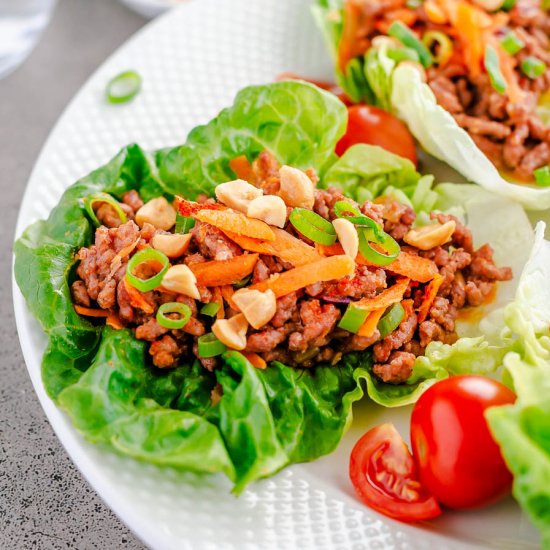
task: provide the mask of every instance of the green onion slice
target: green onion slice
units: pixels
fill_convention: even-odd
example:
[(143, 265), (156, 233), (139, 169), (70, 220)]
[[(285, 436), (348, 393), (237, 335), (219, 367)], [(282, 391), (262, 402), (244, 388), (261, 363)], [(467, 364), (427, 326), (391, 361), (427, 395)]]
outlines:
[(425, 68), (429, 67), (434, 64), (434, 59), (430, 51), (423, 42), (420, 41), (411, 29), (400, 21), (394, 21), (388, 29), (388, 35), (396, 39), (405, 46), (417, 52), (420, 62)]
[(130, 70), (121, 73), (112, 78), (107, 84), (106, 95), (108, 102), (115, 104), (124, 103), (133, 99), (141, 90), (142, 80), (140, 75), (136, 71)]
[(403, 319), (405, 314), (404, 309), (401, 303), (396, 303), (388, 308), (378, 323), (377, 327), (380, 333), (380, 339), (383, 339), (399, 327)]
[[(146, 248), (134, 254), (127, 264), (126, 277), (127, 281), (138, 290), (142, 292), (147, 292), (152, 290), (161, 285), (164, 275), (169, 267), (169, 260), (167, 256), (158, 250), (150, 248)], [(156, 262), (162, 265), (159, 272), (153, 276), (147, 279), (141, 279), (132, 273), (141, 263)]]
[(331, 245), (335, 243), (337, 238), (336, 232), (332, 224), (313, 211), (303, 208), (294, 208), (290, 215), (289, 219), (292, 225), (303, 235), (313, 241), (325, 245)]
[(509, 55), (514, 55), (520, 51), (525, 45), (523, 41), (512, 31), (509, 31), (500, 41), (502, 47)]
[(529, 56), (524, 59), (521, 64), (521, 70), (527, 77), (531, 79), (535, 79), (544, 74), (546, 68), (546, 64), (542, 61), (535, 57)]
[(412, 61), (418, 63), (420, 63), (419, 55), (416, 51), (410, 48), (404, 47), (402, 48), (391, 48), (387, 49), (386, 54), (388, 57), (397, 63), (404, 61)]
[(175, 233), (180, 233), (185, 234), (189, 232), (193, 228), (195, 224), (195, 219), (191, 217), (182, 216), (179, 214), (176, 215)]
[(484, 63), (486, 69), (489, 76), (492, 87), (500, 94), (505, 94), (507, 87), (507, 83), (501, 71), (499, 58), (497, 52), (493, 46), (487, 45), (485, 50)]
[(99, 193), (99, 194), (88, 196), (81, 199), (84, 207), (88, 215), (94, 224), (98, 227), (102, 225), (97, 217), (93, 207), (97, 203), (107, 203), (115, 210), (122, 223), (126, 223), (127, 219), (126, 213), (124, 211), (121, 207), (119, 202), (110, 195), (106, 193)]
[[(359, 249), (362, 256), (370, 262), (379, 266), (385, 266), (391, 264), (398, 256), (400, 251), (400, 247), (396, 241), (388, 234), (382, 231), (378, 233), (370, 228), (364, 228), (358, 231), (359, 239)], [(385, 253), (380, 252), (371, 246), (371, 243), (376, 243)]]
[(203, 306), (200, 311), (201, 314), (206, 315), (212, 317), (216, 316), (220, 308), (220, 304), (216, 302), (212, 302)]
[(201, 357), (206, 358), (218, 356), (224, 353), (228, 348), (212, 333), (207, 333), (207, 334), (200, 336), (197, 341), (198, 345), (198, 355)]
[(536, 184), (543, 187), (547, 187), (550, 186), (550, 166), (547, 165), (537, 169), (533, 173)]
[(251, 274), (234, 283), (232, 285), (235, 289), (239, 289), (243, 288), (248, 285), (248, 284), (252, 278), (252, 274)]
[(515, 6), (516, 2), (516, 0), (504, 0), (503, 4), (501, 5), (500, 10), (505, 11), (509, 11)]
[(440, 31), (428, 31), (424, 33), (422, 40), (423, 44), (427, 47), (429, 51), (437, 45), (436, 53), (434, 59), (437, 64), (443, 64), (450, 60), (453, 53), (453, 44), (448, 35)]
[(334, 211), (337, 217), (345, 217), (344, 214), (349, 213), (355, 216), (361, 216), (362, 214), (358, 208), (351, 203), (347, 201), (337, 201), (334, 205)]
[(367, 318), (370, 312), (357, 306), (352, 303), (350, 303), (347, 308), (339, 323), (338, 322), (338, 327), (349, 332), (353, 333), (357, 333)]
[[(170, 302), (161, 305), (157, 311), (156, 320), (163, 327), (171, 329), (182, 329), (189, 321), (192, 314), (190, 307), (182, 303), (174, 302)], [(172, 313), (176, 313), (180, 315), (179, 319), (173, 319), (166, 316)]]

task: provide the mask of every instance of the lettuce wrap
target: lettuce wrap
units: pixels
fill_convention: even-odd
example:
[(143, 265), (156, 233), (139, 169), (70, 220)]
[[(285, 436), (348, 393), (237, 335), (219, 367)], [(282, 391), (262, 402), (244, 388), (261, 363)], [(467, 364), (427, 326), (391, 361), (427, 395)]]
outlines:
[(375, 105), (396, 115), (404, 121), (421, 146), (427, 153), (451, 166), (469, 181), (484, 187), (493, 193), (516, 201), (531, 210), (545, 210), (550, 208), (550, 188), (507, 180), (499, 172), (495, 166), (479, 148), (465, 130), (459, 126), (451, 114), (438, 104), (430, 86), (424, 82), (421, 73), (413, 66), (398, 61), (387, 53), (391, 42), (382, 39), (371, 47), (366, 54), (353, 59), (348, 63), (344, 74), (338, 66), (338, 48), (342, 37), (345, 0), (319, 0), (313, 9), (316, 20), (323, 33), (336, 67), (336, 79), (351, 100), (357, 103), (362, 102)]
[[(495, 260), (511, 264), (516, 275), (520, 274), (533, 241), (533, 230), (520, 206), (504, 198), (496, 204), (493, 196), (477, 186), (448, 184), (434, 187), (431, 176), (420, 177), (412, 163), (376, 147), (356, 145), (338, 160), (333, 148), (345, 130), (347, 115), (345, 107), (335, 96), (300, 81), (248, 87), (237, 95), (234, 104), (207, 124), (194, 129), (183, 146), (148, 153), (135, 144), (124, 148), (113, 160), (68, 188), (48, 218), (31, 225), (15, 243), (15, 277), (30, 309), (49, 337), (42, 365), (43, 383), (50, 397), (62, 408), (88, 440), (106, 445), (119, 452), (146, 462), (207, 473), (222, 472), (234, 481), (237, 493), (248, 483), (273, 474), (290, 463), (310, 461), (335, 449), (352, 419), (352, 404), (365, 395), (386, 407), (412, 403), (431, 384), (454, 373), (474, 372), (489, 373), (499, 368), (512, 335), (502, 329), (500, 317), (486, 334), (472, 323), (455, 345), (429, 344), (424, 357), (419, 357), (406, 384), (388, 385), (373, 377), (371, 353), (350, 353), (336, 366), (322, 365), (309, 369), (295, 369), (276, 362), (264, 370), (255, 369), (238, 351), (224, 354), (222, 367), (210, 373), (192, 358), (173, 369), (154, 369), (147, 359), (146, 343), (135, 338), (132, 330), (117, 330), (87, 321), (75, 313), (68, 285), (73, 281), (77, 250), (92, 243), (93, 228), (78, 199), (103, 191), (119, 199), (125, 191), (136, 189), (145, 200), (161, 195), (171, 199), (176, 193), (191, 199), (202, 193), (211, 193), (217, 183), (235, 179), (228, 162), (241, 154), (252, 160), (266, 148), (282, 163), (317, 170), (323, 186), (336, 185), (351, 197), (363, 198), (389, 194), (414, 206), (422, 220), (432, 210), (450, 211), (466, 219), (479, 243), (489, 241), (495, 248)], [(501, 284), (493, 310), (508, 303), (514, 294), (514, 282)], [(210, 395), (219, 383), (223, 392), (215, 404)], [(490, 205), (494, 216), (489, 225), (482, 214)]]

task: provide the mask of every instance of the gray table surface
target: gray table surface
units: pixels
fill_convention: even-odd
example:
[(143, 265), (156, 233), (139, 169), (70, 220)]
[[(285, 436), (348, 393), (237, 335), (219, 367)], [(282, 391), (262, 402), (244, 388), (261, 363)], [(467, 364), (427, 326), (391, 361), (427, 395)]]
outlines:
[(45, 139), (65, 106), (95, 68), (117, 47), (145, 23), (143, 19), (129, 11), (115, 0), (59, 0), (54, 16), (40, 43), (23, 66), (0, 82), (0, 318), (2, 322), (0, 333), (0, 548), (77, 549), (136, 549), (144, 547), (103, 503), (73, 465), (51, 429), (34, 392), (24, 363), (15, 327), (11, 293), (11, 248), (17, 213), (28, 177)]

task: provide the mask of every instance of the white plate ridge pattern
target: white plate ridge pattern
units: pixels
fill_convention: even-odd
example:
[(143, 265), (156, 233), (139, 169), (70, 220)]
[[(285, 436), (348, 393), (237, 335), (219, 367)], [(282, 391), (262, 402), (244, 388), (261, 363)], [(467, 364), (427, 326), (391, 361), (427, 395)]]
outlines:
[[(191, 127), (207, 121), (232, 100), (236, 92), (245, 85), (272, 81), (277, 74), (288, 70), (320, 78), (331, 77), (330, 63), (304, 0), (193, 0), (147, 26), (100, 67), (67, 108), (45, 145), (28, 184), (16, 229), (18, 236), (30, 222), (47, 216), (67, 186), (113, 157), (123, 145), (134, 142), (151, 149), (182, 143)], [(29, 315), (22, 296), (14, 284), (14, 301), (19, 335), (30, 375), (47, 417), (75, 463), (105, 501), (146, 544), (157, 549), (213, 549), (241, 550), (307, 548), (361, 549), (422, 549), (432, 544), (437, 548), (522, 547), (523, 536), (533, 542), (533, 534), (511, 501), (502, 506), (512, 530), (498, 528), (482, 533), (462, 533), (461, 521), (452, 518), (442, 527), (417, 528), (390, 521), (358, 503), (346, 482), (347, 456), (360, 427), (335, 454), (312, 464), (289, 467), (275, 477), (250, 486), (238, 499), (230, 494), (231, 484), (220, 476), (203, 477), (140, 463), (85, 442), (45, 394), (40, 378), (40, 362), (46, 339), (37, 322)], [(111, 107), (103, 99), (106, 82), (116, 73), (132, 68), (143, 76), (143, 91), (133, 102)], [(406, 430), (406, 413), (391, 412), (391, 416)]]

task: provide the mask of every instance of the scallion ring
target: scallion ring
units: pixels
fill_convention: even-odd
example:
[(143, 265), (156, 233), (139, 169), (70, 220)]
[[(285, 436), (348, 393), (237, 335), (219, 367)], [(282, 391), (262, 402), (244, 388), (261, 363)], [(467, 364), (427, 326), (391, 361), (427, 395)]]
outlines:
[(218, 356), (224, 353), (228, 348), (212, 333), (208, 333), (199, 337), (197, 341), (198, 347), (198, 353), (199, 357), (206, 358)]
[(338, 322), (338, 327), (349, 332), (353, 333), (357, 333), (367, 318), (370, 312), (369, 311), (356, 306), (352, 303), (350, 303), (347, 308), (339, 323)]
[(127, 223), (127, 215), (121, 207), (119, 202), (110, 195), (106, 193), (100, 193), (82, 198), (82, 202), (88, 215), (97, 227), (101, 226), (102, 224), (97, 217), (93, 207), (97, 203), (105, 203), (111, 206), (115, 211), (122, 223)]
[(500, 66), (500, 62), (498, 54), (494, 47), (488, 44), (485, 49), (484, 64), (490, 79), (491, 85), (498, 93), (503, 94), (506, 92), (507, 87), (507, 83), (502, 73)]
[(538, 186), (545, 187), (550, 187), (550, 166), (547, 165), (534, 170), (533, 174), (535, 181)]
[(422, 41), (421, 42), (410, 28), (400, 21), (394, 21), (388, 29), (388, 35), (396, 39), (405, 46), (417, 52), (421, 64), (426, 68), (430, 67), (434, 63), (434, 59), (430, 51)]
[(175, 233), (179, 233), (184, 234), (188, 233), (194, 227), (195, 223), (195, 219), (191, 217), (181, 216), (180, 214), (176, 214)]
[(346, 212), (355, 216), (361, 216), (362, 214), (358, 208), (351, 203), (347, 201), (337, 201), (334, 205), (334, 211), (337, 217), (345, 217)]
[(207, 304), (206, 304), (201, 308), (200, 313), (204, 315), (212, 317), (216, 316), (220, 308), (220, 304), (216, 302), (211, 302)]
[(521, 63), (521, 70), (527, 77), (531, 79), (535, 79), (543, 75), (546, 70), (546, 64), (541, 60), (537, 58), (532, 56), (527, 56)]
[(309, 239), (317, 243), (328, 246), (334, 244), (337, 238), (336, 232), (332, 224), (313, 211), (303, 208), (294, 208), (290, 215), (289, 220), (296, 230)]
[(250, 275), (245, 277), (234, 283), (233, 282), (233, 286), (235, 289), (239, 289), (243, 288), (248, 285), (252, 277), (252, 275)]
[(434, 52), (434, 60), (439, 66), (444, 65), (449, 61), (453, 54), (453, 44), (448, 35), (440, 31), (426, 31), (423, 36), (422, 41), (429, 50)]
[(106, 90), (106, 97), (109, 102), (115, 104), (124, 103), (133, 99), (141, 90), (142, 80), (140, 75), (136, 71), (128, 70), (117, 75), (108, 82)]
[(387, 49), (386, 54), (388, 57), (397, 63), (404, 61), (412, 61), (416, 63), (420, 63), (420, 60), (418, 54), (415, 50), (405, 47), (400, 48), (391, 48)]
[[(400, 247), (396, 241), (388, 234), (383, 231), (377, 234), (375, 231), (369, 228), (363, 228), (358, 231), (359, 239), (359, 249), (362, 256), (368, 261), (379, 266), (385, 266), (391, 264), (398, 256), (400, 251)], [(375, 243), (385, 252), (383, 253), (372, 247), (370, 243)]]
[(401, 303), (395, 303), (386, 310), (378, 323), (377, 328), (380, 333), (380, 339), (383, 339), (399, 327), (405, 315), (404, 309)]
[(509, 31), (500, 41), (502, 47), (509, 55), (514, 55), (524, 48), (525, 44), (513, 31)]
[[(174, 302), (170, 302), (161, 305), (157, 311), (156, 320), (163, 327), (171, 329), (182, 329), (189, 321), (192, 314), (190, 307), (182, 303)], [(180, 318), (174, 319), (167, 317), (167, 314), (171, 314), (176, 313), (180, 315)]]
[[(160, 251), (152, 248), (146, 248), (135, 253), (127, 264), (126, 276), (127, 282), (141, 292), (147, 292), (152, 290), (161, 285), (164, 275), (169, 267), (169, 260), (167, 256)], [(161, 269), (154, 275), (147, 279), (141, 279), (133, 273), (141, 263), (156, 262), (161, 265)]]

